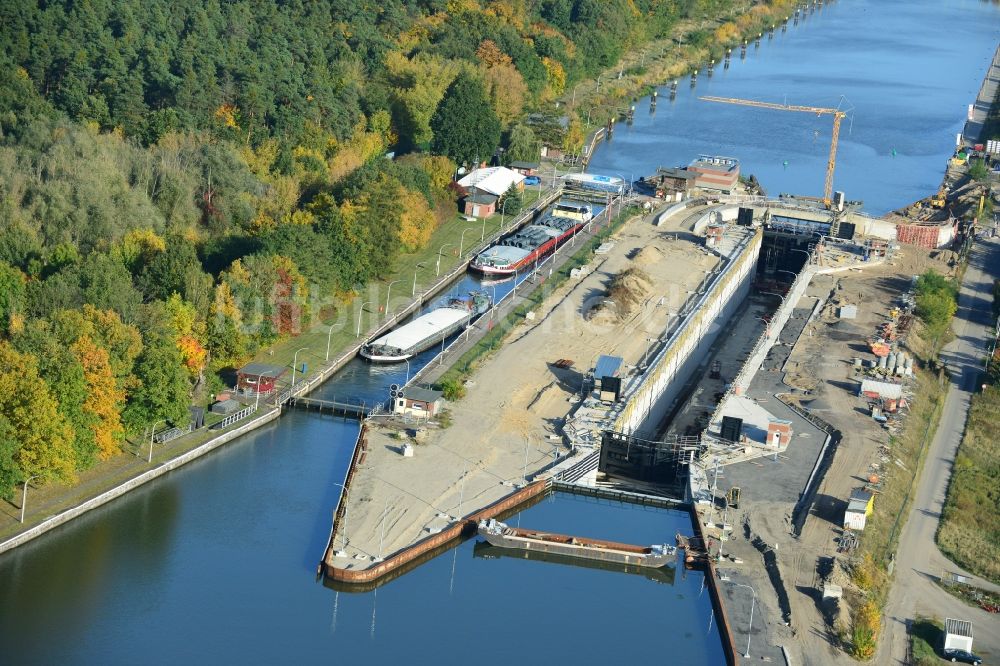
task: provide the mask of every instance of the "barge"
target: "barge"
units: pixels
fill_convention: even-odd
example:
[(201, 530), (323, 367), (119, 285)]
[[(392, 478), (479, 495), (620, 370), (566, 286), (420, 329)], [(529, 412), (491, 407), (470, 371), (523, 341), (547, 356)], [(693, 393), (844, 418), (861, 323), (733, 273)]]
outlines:
[(677, 553), (676, 546), (663, 544), (644, 547), (609, 541), (556, 534), (545, 532), (511, 527), (494, 519), (479, 521), (478, 532), (491, 545), (507, 549), (518, 549), (619, 564), (653, 568), (665, 567), (675, 561)]
[(493, 303), (485, 291), (474, 291), (465, 296), (452, 296), (441, 306), (416, 318), (412, 321), (362, 346), (359, 353), (363, 358), (376, 363), (393, 363), (405, 361), (427, 349), (470, 324), (474, 319), (488, 310)]
[(511, 276), (546, 255), (576, 233), (593, 218), (592, 208), (588, 205), (565, 202), (559, 202), (541, 220), (523, 227), (482, 252), (471, 263), (469, 268), (487, 276)]

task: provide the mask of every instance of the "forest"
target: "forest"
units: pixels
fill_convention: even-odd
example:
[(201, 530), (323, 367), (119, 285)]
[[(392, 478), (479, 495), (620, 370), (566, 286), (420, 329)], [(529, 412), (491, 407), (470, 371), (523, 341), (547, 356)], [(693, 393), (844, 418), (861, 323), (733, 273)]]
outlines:
[(190, 405), (223, 388), (218, 371), (240, 365), (262, 349), (329, 316), (368, 283), (386, 275), (399, 254), (422, 247), (436, 228), (456, 218), (455, 168), (492, 159), (502, 145), (504, 160), (537, 159), (540, 139), (525, 119), (527, 114), (550, 108), (569, 87), (615, 64), (628, 49), (668, 34), (678, 22), (713, 15), (739, 4), (734, 0), (301, 0), (106, 0), (34, 2), (12, 0), (0, 4), (0, 388), (0, 496), (7, 497), (24, 481), (72, 483), (80, 472), (121, 453), (126, 439), (147, 433), (157, 421), (186, 424)]

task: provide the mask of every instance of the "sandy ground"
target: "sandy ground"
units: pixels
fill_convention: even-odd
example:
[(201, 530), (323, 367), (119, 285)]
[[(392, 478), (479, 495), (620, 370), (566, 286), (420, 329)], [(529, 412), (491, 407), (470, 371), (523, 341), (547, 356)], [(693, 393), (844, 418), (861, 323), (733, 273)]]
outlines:
[[(397, 451), (403, 440), (395, 439), (396, 430), (387, 426), (372, 430), (366, 464), (358, 470), (348, 504), (346, 557), (337, 557), (336, 565), (360, 569), (370, 565), (374, 556), (386, 557), (463, 515), (468, 514), (512, 491), (514, 485), (567, 452), (559, 433), (562, 422), (578, 398), (582, 378), (600, 354), (620, 355), (628, 367), (638, 365), (652, 340), (664, 332), (670, 316), (719, 260), (698, 242), (671, 226), (654, 227), (649, 216), (629, 222), (612, 240), (615, 246), (607, 254), (595, 256), (585, 275), (569, 281), (549, 295), (532, 320), (521, 323), (509, 335), (507, 344), (482, 364), (467, 385), (467, 397), (448, 406), (453, 424), (445, 429), (428, 429), (426, 441), (415, 445), (415, 457), (403, 458)], [(632, 308), (608, 304), (606, 291), (611, 278), (632, 267), (643, 271), (632, 285)], [(573, 359), (574, 367), (560, 370), (550, 364), (559, 359)], [(336, 548), (343, 548), (343, 531), (337, 532)]]

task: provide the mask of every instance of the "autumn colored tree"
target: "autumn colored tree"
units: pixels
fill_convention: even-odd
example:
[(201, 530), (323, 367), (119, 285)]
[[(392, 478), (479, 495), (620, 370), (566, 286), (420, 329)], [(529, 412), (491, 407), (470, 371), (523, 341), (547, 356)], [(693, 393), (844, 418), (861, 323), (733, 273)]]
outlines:
[(243, 315), (228, 283), (223, 281), (215, 289), (215, 296), (207, 323), (207, 341), (214, 363), (220, 366), (240, 364), (248, 354), (250, 342), (243, 328)]
[(400, 188), (398, 199), (401, 211), (400, 222), (399, 240), (407, 251), (412, 252), (426, 246), (436, 225), (436, 218), (424, 198), (420, 194), (405, 188)]
[(486, 89), (486, 94), (496, 115), (504, 128), (520, 116), (528, 91), (521, 74), (513, 64), (512, 59), (491, 40), (484, 40), (475, 53), (481, 64), (480, 70)]
[(91, 417), (91, 434), (100, 460), (107, 460), (120, 451), (124, 435), (124, 429), (121, 422), (121, 410), (125, 403), (125, 392), (118, 386), (111, 368), (107, 351), (98, 345), (87, 336), (78, 339), (72, 347), (72, 351), (82, 366), (87, 389), (87, 393), (83, 405), (83, 411)]
[(36, 476), (39, 481), (71, 482), (75, 479), (74, 469), (73, 434), (72, 429), (61, 414), (46, 382), (39, 376), (36, 361), (31, 355), (18, 352), (7, 342), (0, 341), (0, 418), (3, 422), (1, 437), (5, 440), (0, 447), (0, 496), (10, 498), (15, 484), (23, 482), (28, 476)]
[(184, 365), (192, 379), (201, 377), (207, 363), (208, 353), (203, 343), (206, 330), (204, 321), (199, 320), (194, 307), (175, 293), (167, 300), (165, 304), (173, 332), (175, 342), (181, 354)]

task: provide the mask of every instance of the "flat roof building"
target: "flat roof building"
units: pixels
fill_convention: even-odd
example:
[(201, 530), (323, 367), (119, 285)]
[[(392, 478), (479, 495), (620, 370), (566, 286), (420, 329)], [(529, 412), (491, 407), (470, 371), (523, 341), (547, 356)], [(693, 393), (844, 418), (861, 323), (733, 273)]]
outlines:
[(726, 157), (701, 155), (689, 165), (688, 170), (699, 174), (695, 181), (695, 186), (704, 189), (718, 190), (726, 193), (734, 191), (739, 184), (740, 164), (737, 159)]

